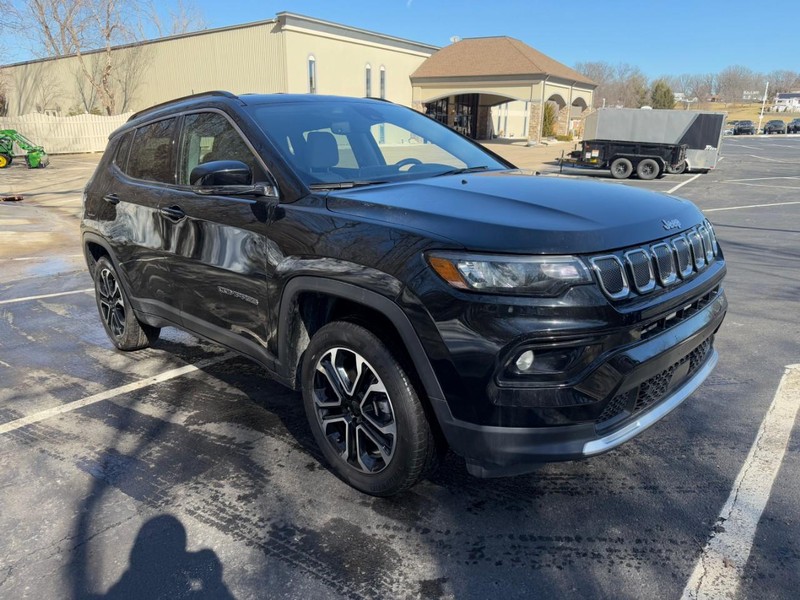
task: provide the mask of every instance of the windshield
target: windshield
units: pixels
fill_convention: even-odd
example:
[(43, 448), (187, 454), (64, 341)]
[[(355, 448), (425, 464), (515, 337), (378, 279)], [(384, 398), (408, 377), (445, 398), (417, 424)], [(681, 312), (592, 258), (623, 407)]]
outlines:
[(310, 187), (364, 185), (475, 170), (500, 170), (508, 167), (477, 146), (460, 137), (450, 129), (410, 109), (384, 102), (368, 102), (342, 99), (254, 105), (250, 108), (252, 116), (302, 180)]

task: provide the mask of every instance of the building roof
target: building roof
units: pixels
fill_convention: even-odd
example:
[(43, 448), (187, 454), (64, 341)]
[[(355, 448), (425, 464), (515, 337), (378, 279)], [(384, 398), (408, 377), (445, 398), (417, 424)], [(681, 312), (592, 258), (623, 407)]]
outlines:
[(789, 99), (800, 98), (800, 92), (792, 92), (790, 93), (778, 93), (776, 97), (776, 99)]
[(519, 40), (505, 36), (499, 37), (470, 38), (459, 41), (441, 49), (431, 56), (411, 75), (412, 79), (423, 78), (476, 77), (489, 76), (499, 76), (548, 75), (562, 79), (582, 83), (596, 87), (595, 82), (567, 66), (549, 57)]

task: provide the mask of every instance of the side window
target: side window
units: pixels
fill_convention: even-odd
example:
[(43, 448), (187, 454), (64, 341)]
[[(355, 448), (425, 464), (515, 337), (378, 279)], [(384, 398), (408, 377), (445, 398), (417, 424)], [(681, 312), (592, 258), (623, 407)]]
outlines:
[(238, 132), (224, 116), (218, 113), (199, 113), (186, 116), (184, 120), (179, 167), (178, 184), (189, 185), (191, 171), (200, 164), (221, 160), (237, 160), (249, 165), (255, 181), (266, 181), (266, 176), (255, 157)]
[(171, 118), (140, 127), (136, 130), (128, 162), (127, 174), (135, 178), (165, 183), (174, 183), (174, 177), (171, 159), (172, 153), (172, 142), (176, 125), (176, 118)]
[(127, 165), (132, 141), (134, 135), (134, 131), (129, 131), (123, 135), (121, 141), (118, 143), (113, 162), (121, 171), (127, 173)]

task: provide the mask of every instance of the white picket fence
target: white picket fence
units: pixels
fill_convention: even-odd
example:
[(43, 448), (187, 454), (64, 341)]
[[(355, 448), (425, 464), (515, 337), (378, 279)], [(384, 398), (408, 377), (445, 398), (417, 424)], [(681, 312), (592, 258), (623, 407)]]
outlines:
[(88, 114), (65, 117), (50, 116), (44, 114), (35, 113), (16, 117), (0, 117), (0, 129), (14, 129), (37, 145), (42, 146), (48, 154), (95, 152), (104, 150), (110, 133), (126, 122), (132, 113), (128, 113), (112, 116), (101, 116)]

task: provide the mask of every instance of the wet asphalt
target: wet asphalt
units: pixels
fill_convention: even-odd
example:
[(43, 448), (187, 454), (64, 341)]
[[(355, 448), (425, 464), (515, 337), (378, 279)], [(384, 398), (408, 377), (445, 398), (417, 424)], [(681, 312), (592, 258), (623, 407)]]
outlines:
[[(731, 310), (715, 342), (721, 358), (716, 371), (686, 403), (637, 439), (608, 454), (587, 461), (545, 465), (534, 475), (493, 480), (471, 478), (459, 457), (448, 455), (438, 473), (398, 498), (377, 500), (350, 489), (327, 470), (308, 430), (300, 396), (264, 378), (255, 364), (176, 330), (165, 330), (155, 347), (130, 354), (115, 351), (103, 332), (91, 292), (12, 302), (6, 301), (91, 288), (91, 280), (80, 265), (45, 273), (0, 262), (0, 426), (49, 409), (59, 409), (125, 385), (131, 388), (99, 401), (0, 434), (0, 598), (490, 598), (679, 598), (710, 535), (723, 525), (716, 521), (770, 404), (786, 365), (800, 363), (800, 269), (800, 204), (785, 204), (800, 199), (800, 137), (726, 139), (719, 168), (705, 176), (670, 176), (658, 181), (624, 183), (665, 192), (688, 180), (676, 193), (699, 204), (714, 225), (730, 267), (726, 285)], [(800, 438), (797, 423), (758, 529), (737, 596), (741, 598), (794, 598), (800, 583)], [(151, 385), (147, 378), (190, 364), (201, 367), (193, 372)]]

